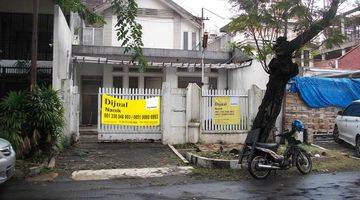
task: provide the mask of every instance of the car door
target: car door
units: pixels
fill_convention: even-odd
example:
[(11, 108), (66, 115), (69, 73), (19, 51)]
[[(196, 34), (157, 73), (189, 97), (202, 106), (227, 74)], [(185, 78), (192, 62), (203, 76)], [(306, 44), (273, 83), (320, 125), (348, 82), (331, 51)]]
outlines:
[(354, 105), (352, 104), (345, 109), (342, 115), (338, 116), (336, 122), (337, 120), (338, 131), (339, 129), (339, 135), (340, 139), (347, 141), (347, 137), (348, 133), (350, 127), (349, 126), (348, 120), (350, 119), (353, 112)]
[(347, 125), (347, 129), (345, 137), (346, 137), (346, 141), (352, 145), (355, 146), (355, 140), (356, 136), (360, 131), (360, 103), (355, 103), (351, 106), (353, 106), (352, 110), (349, 117), (348, 116)]

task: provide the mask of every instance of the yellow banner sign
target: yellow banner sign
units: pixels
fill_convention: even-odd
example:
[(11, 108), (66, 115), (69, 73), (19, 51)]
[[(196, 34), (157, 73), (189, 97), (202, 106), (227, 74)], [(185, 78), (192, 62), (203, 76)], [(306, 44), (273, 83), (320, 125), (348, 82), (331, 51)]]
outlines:
[(232, 125), (239, 124), (240, 122), (240, 107), (239, 98), (237, 97), (214, 97), (214, 104), (213, 119), (213, 123), (216, 125)]
[(101, 118), (101, 124), (113, 125), (136, 126), (160, 126), (160, 98), (156, 97), (147, 99), (135, 100), (121, 99), (104, 94), (102, 95)]

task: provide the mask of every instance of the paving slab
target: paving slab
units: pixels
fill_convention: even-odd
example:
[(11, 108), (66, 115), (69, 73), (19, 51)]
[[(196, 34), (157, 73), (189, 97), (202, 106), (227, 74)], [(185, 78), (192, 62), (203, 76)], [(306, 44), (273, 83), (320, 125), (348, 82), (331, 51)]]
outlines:
[(62, 152), (56, 159), (56, 170), (62, 174), (70, 175), (73, 171), (84, 170), (116, 169), (133, 168), (169, 167), (182, 165), (182, 163), (166, 144), (164, 145), (160, 143), (99, 143), (97, 139), (97, 135), (91, 134), (82, 134), (78, 143)]

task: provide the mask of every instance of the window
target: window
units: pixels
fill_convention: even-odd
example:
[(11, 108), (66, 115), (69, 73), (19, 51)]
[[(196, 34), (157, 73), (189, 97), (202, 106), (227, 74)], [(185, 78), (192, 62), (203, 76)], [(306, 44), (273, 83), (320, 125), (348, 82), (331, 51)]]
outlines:
[[(0, 13), (0, 59), (9, 60), (31, 60), (31, 48), (32, 26), (32, 14), (14, 13)], [(38, 60), (45, 60), (49, 61), (53, 60), (53, 50), (51, 46), (52, 42), (53, 32), (53, 15), (43, 14), (39, 14), (38, 35)]]
[(138, 79), (139, 81), (138, 77), (129, 77), (129, 88), (138, 88), (139, 84), (138, 83)]
[(192, 35), (192, 50), (196, 50), (197, 48), (196, 36), (196, 32), (193, 32)]
[(188, 32), (184, 32), (183, 35), (183, 48), (184, 50), (188, 50)]
[(353, 116), (360, 117), (360, 103), (354, 103), (356, 104), (352, 104), (346, 108), (343, 115), (346, 116)]
[(123, 81), (122, 77), (121, 77), (115, 76), (117, 77), (113, 77), (113, 87), (116, 88), (123, 88)]
[(210, 77), (209, 80), (209, 89), (217, 89), (217, 81), (218, 81), (216, 77)]

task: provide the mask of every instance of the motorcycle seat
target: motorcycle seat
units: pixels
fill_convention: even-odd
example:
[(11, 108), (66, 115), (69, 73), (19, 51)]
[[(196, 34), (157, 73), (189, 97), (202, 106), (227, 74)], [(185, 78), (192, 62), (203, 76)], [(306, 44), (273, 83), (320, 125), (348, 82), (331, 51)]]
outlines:
[(258, 147), (274, 150), (275, 148), (275, 150), (277, 149), (279, 145), (276, 143), (258, 143), (257, 141), (256, 146)]

